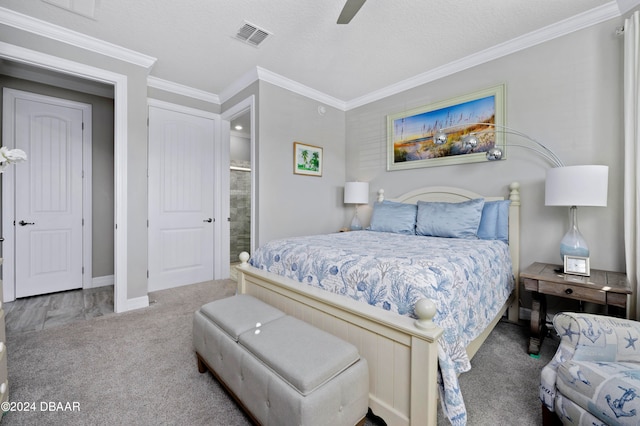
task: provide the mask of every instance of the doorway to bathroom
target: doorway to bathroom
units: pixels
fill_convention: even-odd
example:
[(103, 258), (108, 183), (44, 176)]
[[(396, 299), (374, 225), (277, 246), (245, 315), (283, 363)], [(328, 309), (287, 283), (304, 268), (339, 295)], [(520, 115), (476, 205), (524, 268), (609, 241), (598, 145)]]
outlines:
[(229, 223), (230, 227), (230, 264), (238, 263), (238, 255), (244, 251), (251, 253), (252, 225), (252, 178), (251, 133), (251, 111), (246, 111), (231, 120), (230, 133), (230, 175), (229, 179), (230, 185)]

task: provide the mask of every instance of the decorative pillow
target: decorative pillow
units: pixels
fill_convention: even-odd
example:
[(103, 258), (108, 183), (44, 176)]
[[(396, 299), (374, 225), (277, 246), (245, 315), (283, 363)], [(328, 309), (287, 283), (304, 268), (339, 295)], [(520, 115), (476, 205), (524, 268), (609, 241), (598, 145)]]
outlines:
[(509, 229), (509, 212), (510, 200), (500, 200), (498, 201), (493, 201), (485, 202), (477, 235), (479, 239), (494, 240), (499, 240), (508, 243), (509, 239), (508, 231)]
[(386, 200), (382, 202), (375, 202), (373, 210), (369, 230), (383, 232), (390, 232), (402, 234), (408, 234), (415, 235), (415, 230), (417, 206), (414, 204), (399, 203)]
[(485, 201), (481, 198), (471, 200), (457, 203), (443, 202), (429, 202), (417, 201), (418, 208), (416, 228), (417, 235), (444, 237), (471, 239), (477, 239), (477, 234)]

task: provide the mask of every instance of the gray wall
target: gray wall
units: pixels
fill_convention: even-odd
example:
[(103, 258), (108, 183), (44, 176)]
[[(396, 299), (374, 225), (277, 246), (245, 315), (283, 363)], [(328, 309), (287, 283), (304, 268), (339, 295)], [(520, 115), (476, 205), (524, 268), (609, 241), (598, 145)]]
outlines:
[(146, 226), (147, 210), (147, 190), (146, 167), (139, 167), (147, 162), (147, 72), (145, 68), (49, 39), (4, 25), (0, 25), (0, 37), (4, 42), (28, 49), (126, 76), (127, 80), (127, 126), (126, 130), (127, 142), (126, 150), (127, 158), (127, 236), (127, 269), (122, 273), (126, 274), (127, 284), (126, 298), (130, 300), (145, 297), (147, 293), (147, 230)]
[[(545, 143), (568, 164), (605, 164), (610, 166), (609, 205), (605, 208), (584, 208), (580, 210), (580, 227), (591, 246), (592, 268), (624, 270), (622, 226), (622, 39), (614, 36), (614, 29), (624, 22), (619, 18), (510, 55), (347, 112), (327, 106), (325, 116), (318, 115), (318, 102), (264, 82), (256, 82), (224, 103), (221, 108), (147, 87), (147, 69), (0, 24), (0, 39), (12, 44), (127, 76), (128, 240), (127, 298), (132, 299), (146, 295), (147, 243), (147, 182), (145, 165), (147, 160), (147, 96), (216, 112), (225, 110), (251, 94), (256, 95), (256, 154), (258, 230), (257, 245), (281, 237), (314, 233), (333, 232), (348, 223), (353, 212), (344, 205), (341, 197), (345, 180), (368, 180), (371, 184), (371, 202), (377, 189), (382, 187), (390, 197), (424, 185), (450, 185), (463, 186), (483, 193), (506, 194), (508, 182), (516, 180), (522, 183), (522, 263), (559, 260), (558, 243), (568, 224), (566, 209), (544, 206), (543, 182), (548, 164), (528, 151), (512, 148), (506, 161), (390, 172), (386, 171), (386, 116), (502, 83), (507, 87), (507, 124)], [(324, 168), (322, 178), (293, 175), (293, 141), (324, 147)]]
[[(114, 167), (113, 159), (114, 153), (114, 115), (113, 99), (90, 95), (6, 76), (0, 75), (0, 89), (6, 87), (59, 98), (67, 99), (92, 105), (92, 226), (92, 277), (100, 277), (114, 275), (114, 238), (113, 234), (114, 222)], [(0, 101), (3, 96), (0, 90)]]
[(610, 166), (608, 204), (606, 208), (587, 207), (579, 209), (579, 226), (589, 245), (592, 268), (624, 271), (623, 221), (623, 202), (622, 55), (623, 39), (614, 35), (615, 28), (624, 23), (621, 17), (475, 67), (350, 111), (347, 115), (347, 178), (370, 181), (372, 202), (378, 188), (384, 188), (387, 196), (392, 197), (424, 185), (440, 185), (461, 186), (487, 195), (507, 195), (510, 181), (520, 181), (522, 194), (521, 223), (521, 264), (524, 268), (533, 261), (560, 262), (559, 243), (568, 226), (568, 208), (544, 206), (544, 184), (545, 174), (550, 165), (537, 155), (525, 149), (510, 147), (506, 161), (416, 169), (403, 171), (386, 171), (386, 116), (469, 93), (501, 83), (506, 83), (506, 107), (507, 125), (523, 132), (545, 144), (568, 165), (601, 164)]
[[(260, 82), (259, 110), (260, 114), (258, 163), (259, 199), (259, 227), (257, 244), (263, 244), (275, 238), (333, 232), (344, 226), (344, 208), (342, 194), (345, 178), (345, 112), (327, 106), (325, 115), (318, 114), (318, 102), (265, 82)], [(297, 175), (293, 174), (293, 145), (295, 141), (323, 147), (323, 171), (321, 177)]]

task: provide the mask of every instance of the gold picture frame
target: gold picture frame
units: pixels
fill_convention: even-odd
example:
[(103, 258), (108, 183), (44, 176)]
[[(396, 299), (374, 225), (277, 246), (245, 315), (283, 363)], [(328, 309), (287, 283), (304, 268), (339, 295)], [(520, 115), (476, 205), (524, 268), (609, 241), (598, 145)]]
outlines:
[(294, 174), (321, 177), (322, 175), (323, 159), (323, 148), (321, 147), (310, 145), (299, 142), (294, 142), (293, 157), (293, 168)]

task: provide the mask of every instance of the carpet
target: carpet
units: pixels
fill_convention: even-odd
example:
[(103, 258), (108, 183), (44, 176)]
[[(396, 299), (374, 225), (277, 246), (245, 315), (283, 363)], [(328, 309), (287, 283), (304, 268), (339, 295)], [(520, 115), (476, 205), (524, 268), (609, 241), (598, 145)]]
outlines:
[[(110, 314), (85, 321), (35, 332), (27, 332), (9, 336), (7, 341), (10, 391), (10, 400), (16, 407), (22, 402), (22, 411), (7, 412), (0, 422), (4, 425), (92, 425), (115, 424), (140, 425), (249, 425), (250, 421), (211, 375), (198, 373), (192, 342), (192, 314), (204, 303), (235, 294), (235, 281), (221, 280), (150, 293), (150, 307), (121, 314)], [(525, 327), (504, 322), (499, 324), (472, 361), (472, 370), (459, 378), (469, 415), (469, 425), (517, 424), (522, 425), (538, 425), (541, 421), (537, 391), (540, 369), (552, 356), (558, 343), (552, 339), (545, 341), (540, 359), (531, 358), (526, 353), (528, 339)], [(438, 424), (449, 424), (439, 412)], [(373, 418), (367, 420), (367, 425), (380, 424)]]

